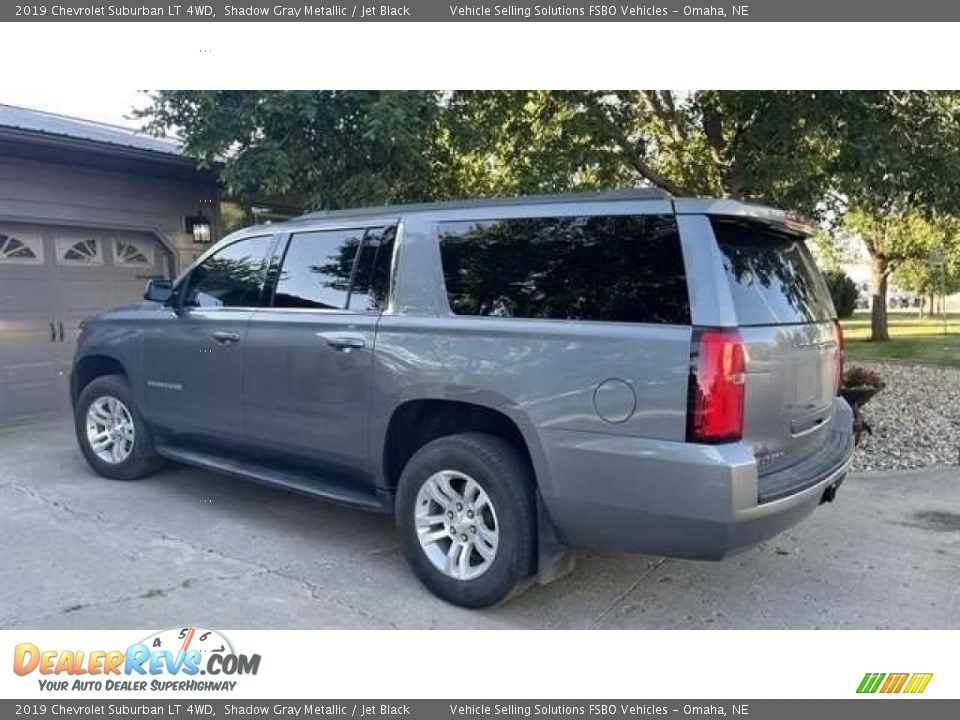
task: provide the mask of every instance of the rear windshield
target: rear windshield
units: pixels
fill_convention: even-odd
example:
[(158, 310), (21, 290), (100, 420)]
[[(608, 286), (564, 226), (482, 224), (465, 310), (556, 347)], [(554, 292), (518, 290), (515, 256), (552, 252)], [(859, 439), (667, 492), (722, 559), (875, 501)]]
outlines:
[(724, 264), (739, 324), (747, 325), (795, 324), (828, 320), (834, 316), (833, 305), (824, 281), (802, 238), (775, 230), (763, 224), (735, 219), (710, 218), (724, 260)]
[(689, 324), (690, 314), (683, 258), (675, 218), (651, 215), (524, 218), (476, 222), (451, 222), (441, 224), (439, 234), (444, 277), (451, 308), (455, 314), (519, 318)]

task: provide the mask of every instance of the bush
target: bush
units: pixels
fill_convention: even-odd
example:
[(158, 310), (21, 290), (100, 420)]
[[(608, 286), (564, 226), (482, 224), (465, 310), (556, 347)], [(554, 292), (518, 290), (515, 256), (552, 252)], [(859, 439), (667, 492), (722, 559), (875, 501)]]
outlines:
[(844, 373), (843, 384), (844, 388), (869, 387), (875, 388), (878, 392), (886, 387), (886, 383), (877, 372), (861, 367), (856, 366), (848, 368)]
[(849, 318), (854, 312), (859, 293), (855, 282), (841, 270), (825, 271), (824, 276), (837, 313), (839, 318)]

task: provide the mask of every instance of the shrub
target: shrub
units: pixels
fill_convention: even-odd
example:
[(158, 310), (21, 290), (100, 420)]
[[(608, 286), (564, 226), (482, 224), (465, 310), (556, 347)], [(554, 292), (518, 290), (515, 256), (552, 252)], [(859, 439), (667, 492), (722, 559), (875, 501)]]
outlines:
[(858, 290), (855, 282), (841, 270), (832, 270), (823, 274), (839, 318), (849, 318), (855, 310), (858, 297)]
[(879, 391), (884, 389), (886, 386), (885, 382), (877, 372), (861, 367), (854, 366), (849, 368), (844, 372), (843, 385), (846, 388), (865, 387), (872, 387)]

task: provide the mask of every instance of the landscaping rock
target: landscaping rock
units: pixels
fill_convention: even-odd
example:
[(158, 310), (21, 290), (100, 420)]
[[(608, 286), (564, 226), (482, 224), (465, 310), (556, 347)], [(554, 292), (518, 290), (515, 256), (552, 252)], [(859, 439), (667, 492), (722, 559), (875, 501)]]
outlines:
[(853, 472), (912, 469), (931, 466), (960, 464), (960, 369), (930, 366), (883, 363), (858, 363), (853, 364), (877, 371), (887, 384), (886, 389), (876, 395), (863, 409), (864, 417), (873, 430), (873, 435), (864, 433), (861, 444), (855, 452), (852, 467)]

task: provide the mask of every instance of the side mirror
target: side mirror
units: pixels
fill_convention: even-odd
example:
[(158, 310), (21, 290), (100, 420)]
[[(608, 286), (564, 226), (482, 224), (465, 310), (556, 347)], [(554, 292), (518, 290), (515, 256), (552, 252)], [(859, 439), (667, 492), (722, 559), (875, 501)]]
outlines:
[(143, 296), (145, 300), (165, 304), (170, 299), (173, 293), (173, 288), (171, 280), (159, 279), (153, 279), (148, 282)]

